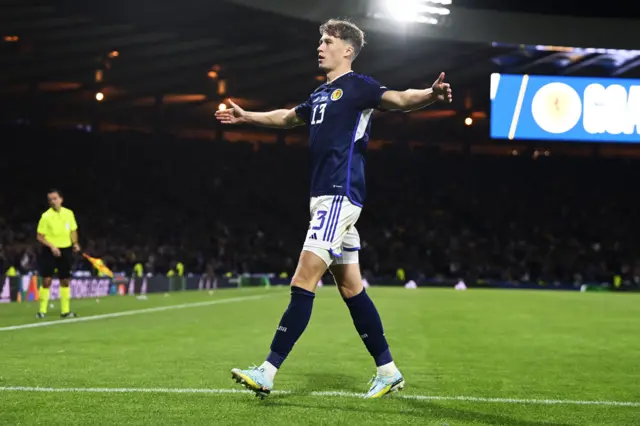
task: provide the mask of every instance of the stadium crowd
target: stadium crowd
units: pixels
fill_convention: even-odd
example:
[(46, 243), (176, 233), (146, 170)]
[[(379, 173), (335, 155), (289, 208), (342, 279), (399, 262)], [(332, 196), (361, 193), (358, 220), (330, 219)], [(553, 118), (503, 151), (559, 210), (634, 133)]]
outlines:
[[(94, 134), (81, 131), (44, 130), (26, 127), (2, 128), (5, 161), (0, 162), (0, 268), (14, 265), (23, 272), (36, 269), (38, 248), (35, 236), (36, 223), (46, 207), (47, 189), (60, 188), (67, 206), (75, 211), (79, 225), (80, 241), (86, 253), (101, 258), (115, 271), (130, 271), (136, 262), (143, 263), (147, 272), (166, 273), (177, 260), (185, 263), (187, 272), (287, 272), (292, 275), (308, 224), (308, 153), (305, 147), (263, 143), (257, 151), (251, 144), (177, 139), (167, 136), (162, 139), (146, 134), (122, 133)], [(630, 285), (640, 285), (639, 204), (634, 183), (640, 181), (640, 169), (636, 161), (589, 158), (545, 157), (494, 157), (443, 153), (394, 145), (368, 153), (368, 199), (357, 226), (362, 240), (361, 263), (366, 277), (393, 277), (398, 267), (407, 270), (407, 278), (486, 280), (557, 283), (611, 282), (615, 274)]]

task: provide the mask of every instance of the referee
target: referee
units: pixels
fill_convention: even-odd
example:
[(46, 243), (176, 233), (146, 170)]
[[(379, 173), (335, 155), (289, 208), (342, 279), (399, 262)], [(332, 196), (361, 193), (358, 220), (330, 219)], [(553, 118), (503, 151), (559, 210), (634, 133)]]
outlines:
[(53, 189), (48, 192), (47, 196), (50, 207), (47, 211), (43, 213), (37, 227), (37, 239), (43, 246), (40, 258), (40, 275), (43, 279), (42, 288), (39, 295), (40, 301), (40, 309), (36, 316), (38, 318), (45, 318), (47, 311), (52, 278), (57, 268), (60, 283), (60, 295), (61, 317), (66, 318), (76, 317), (76, 314), (70, 311), (70, 287), (71, 269), (73, 258), (72, 251), (79, 252), (80, 248), (78, 241), (78, 227), (72, 210), (62, 207), (63, 199), (60, 190)]

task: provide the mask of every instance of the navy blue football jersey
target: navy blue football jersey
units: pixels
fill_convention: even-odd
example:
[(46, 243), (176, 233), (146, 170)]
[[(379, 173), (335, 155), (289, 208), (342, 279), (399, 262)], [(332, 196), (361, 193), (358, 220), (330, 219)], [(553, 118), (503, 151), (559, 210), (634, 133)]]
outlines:
[(307, 101), (296, 107), (296, 114), (310, 127), (310, 149), (312, 168), (310, 196), (337, 195), (344, 195), (355, 205), (362, 206), (366, 195), (365, 172), (365, 155), (370, 133), (373, 110), (379, 108), (382, 95), (387, 89), (371, 78), (350, 71), (329, 83), (324, 84), (315, 90)]

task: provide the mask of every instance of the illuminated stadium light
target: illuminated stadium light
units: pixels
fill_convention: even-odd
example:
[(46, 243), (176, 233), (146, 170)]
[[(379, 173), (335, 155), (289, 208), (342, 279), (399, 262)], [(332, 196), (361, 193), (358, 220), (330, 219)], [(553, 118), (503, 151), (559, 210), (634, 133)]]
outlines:
[(388, 19), (405, 23), (419, 23), (436, 25), (441, 23), (441, 18), (450, 14), (450, 10), (447, 6), (451, 5), (452, 0), (378, 0), (372, 8), (372, 12), (368, 15), (378, 19)]
[(96, 93), (95, 97), (97, 101), (102, 101), (104, 98), (104, 94), (101, 92), (97, 92), (99, 93)]
[(209, 71), (208, 71), (207, 75), (210, 79), (214, 79), (218, 78), (218, 73), (216, 71), (212, 70), (211, 70)]
[(418, 14), (419, 1), (405, 0), (396, 1), (392, 0), (386, 0), (385, 3), (386, 10), (390, 17), (398, 21), (406, 21), (404, 22), (413, 21)]
[(219, 96), (223, 96), (226, 95), (227, 87), (226, 80), (222, 79), (220, 80), (218, 80), (218, 94)]
[(112, 51), (108, 54), (109, 59), (110, 58), (115, 58), (119, 56), (119, 52), (116, 50), (114, 50)]
[(19, 37), (16, 35), (8, 35), (4, 36), (4, 41), (7, 42), (15, 42), (19, 41)]
[(219, 111), (223, 111), (227, 109), (227, 108), (226, 104), (222, 103), (220, 105), (219, 103), (218, 109)]
[(473, 119), (471, 117), (467, 117), (466, 119), (465, 117), (465, 125), (470, 126), (473, 124)]

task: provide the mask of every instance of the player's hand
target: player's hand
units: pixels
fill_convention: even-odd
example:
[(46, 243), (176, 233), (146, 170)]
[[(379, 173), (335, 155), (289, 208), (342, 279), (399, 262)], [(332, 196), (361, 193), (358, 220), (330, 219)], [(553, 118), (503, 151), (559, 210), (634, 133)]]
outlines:
[(437, 101), (452, 103), (452, 91), (449, 83), (444, 83), (445, 74), (446, 73), (442, 72), (441, 73), (437, 80), (433, 83), (432, 88), (433, 93), (435, 96)]
[(230, 106), (231, 104), (231, 108), (216, 111), (215, 116), (221, 123), (226, 124), (238, 124), (246, 122), (247, 112), (230, 100), (229, 101)]
[(56, 247), (51, 247), (51, 251), (54, 256), (56, 257), (60, 257), (61, 255), (61, 254), (60, 250)]
[(79, 244), (77, 243), (76, 242), (73, 246), (73, 251), (77, 253), (81, 251), (81, 248)]

